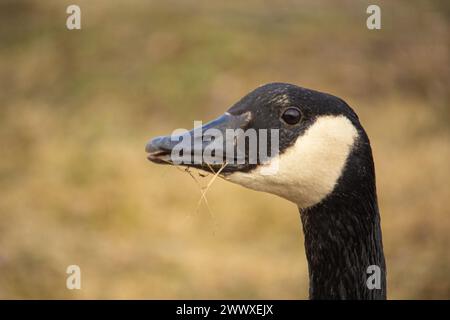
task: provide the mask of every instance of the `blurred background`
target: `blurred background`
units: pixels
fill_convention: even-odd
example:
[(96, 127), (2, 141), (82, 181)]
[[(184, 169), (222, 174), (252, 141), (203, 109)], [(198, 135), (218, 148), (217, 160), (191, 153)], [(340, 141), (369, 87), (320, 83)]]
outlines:
[[(450, 196), (449, 1), (249, 1), (212, 1), (184, 0), (154, 1), (72, 0), (26, 1), (0, 0), (0, 298), (127, 298), (304, 299), (308, 297), (308, 276), (299, 214), (295, 205), (274, 196), (252, 191), (217, 179), (207, 195), (212, 214), (203, 205), (195, 211), (201, 192), (190, 175), (173, 167), (158, 166), (147, 162), (143, 146), (150, 137), (171, 132), (174, 128), (191, 128), (194, 119), (207, 121), (219, 115), (241, 97), (261, 84), (277, 81), (288, 82), (341, 96), (356, 110), (371, 139), (374, 152), (388, 276), (388, 297), (392, 299), (450, 299), (450, 212), (448, 203)], [(66, 7), (72, 3), (81, 6), (82, 30), (66, 30)], [(81, 266), (82, 290), (66, 290), (66, 267), (72, 264)], [(382, 11), (382, 29), (373, 31), (366, 29), (367, 5), (378, 4)], [(203, 186), (210, 179), (193, 174)]]

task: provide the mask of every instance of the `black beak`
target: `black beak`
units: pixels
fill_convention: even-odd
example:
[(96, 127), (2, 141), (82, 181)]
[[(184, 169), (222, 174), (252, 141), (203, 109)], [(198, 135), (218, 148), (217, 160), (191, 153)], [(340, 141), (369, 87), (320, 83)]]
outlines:
[[(147, 158), (152, 162), (162, 164), (182, 165), (190, 167), (194, 167), (209, 171), (215, 171), (223, 166), (226, 160), (226, 155), (227, 145), (232, 145), (233, 150), (236, 150), (236, 139), (226, 139), (228, 129), (234, 130), (239, 129), (246, 130), (251, 120), (251, 116), (250, 112), (234, 115), (227, 112), (214, 120), (190, 131), (176, 132), (169, 136), (161, 136), (151, 139), (147, 144), (145, 149), (148, 154)], [(215, 159), (221, 158), (221, 161), (206, 161), (202, 155), (209, 148), (211, 149), (212, 144), (214, 144)], [(223, 173), (237, 170), (243, 167), (243, 164), (232, 163), (228, 163)], [(216, 139), (221, 135), (222, 139)]]

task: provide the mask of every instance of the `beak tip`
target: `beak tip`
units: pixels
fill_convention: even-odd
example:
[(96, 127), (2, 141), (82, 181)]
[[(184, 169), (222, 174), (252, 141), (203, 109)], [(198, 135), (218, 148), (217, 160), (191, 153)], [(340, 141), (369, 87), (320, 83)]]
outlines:
[(170, 150), (167, 145), (166, 137), (156, 137), (147, 142), (145, 149), (147, 155), (147, 159), (155, 163), (162, 164), (166, 164), (171, 162), (170, 154)]
[(161, 151), (163, 145), (162, 142), (162, 138), (164, 137), (156, 137), (147, 142), (147, 143), (145, 147), (145, 151), (148, 153), (153, 153)]

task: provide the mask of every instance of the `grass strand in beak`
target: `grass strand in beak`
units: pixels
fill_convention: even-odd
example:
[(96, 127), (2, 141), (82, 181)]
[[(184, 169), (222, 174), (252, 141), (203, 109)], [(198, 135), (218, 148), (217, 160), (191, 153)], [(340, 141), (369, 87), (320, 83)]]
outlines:
[[(216, 179), (222, 171), (227, 165), (229, 163), (225, 162), (217, 172), (216, 172), (209, 163), (206, 163), (209, 168), (214, 174), (212, 178), (208, 181), (207, 185), (203, 187), (195, 176), (191, 172), (189, 166), (183, 169), (176, 165), (166, 160), (162, 160), (172, 165), (178, 170), (185, 173), (188, 173), (194, 181), (198, 187), (201, 195), (196, 207), (195, 212), (198, 213), (202, 201), (204, 201), (210, 216), (214, 222), (214, 226), (216, 227), (216, 219), (209, 205), (206, 195), (209, 190)], [(199, 173), (199, 176), (204, 177), (208, 176)], [(186, 218), (190, 218), (192, 214), (188, 214)]]
[[(210, 165), (211, 164), (206, 163), (212, 172), (214, 172), (214, 176), (211, 178), (206, 186), (206, 187), (201, 188), (201, 193), (202, 193), (201, 197), (198, 202), (196, 210), (197, 212), (199, 208), (203, 199), (204, 199), (205, 203), (209, 209), (209, 206), (208, 201), (206, 197), (206, 193), (207, 193), (212, 184), (223, 169), (226, 167), (227, 163), (226, 161), (216, 173), (214, 170)], [(210, 213), (213, 219), (215, 219), (215, 217), (210, 209)]]

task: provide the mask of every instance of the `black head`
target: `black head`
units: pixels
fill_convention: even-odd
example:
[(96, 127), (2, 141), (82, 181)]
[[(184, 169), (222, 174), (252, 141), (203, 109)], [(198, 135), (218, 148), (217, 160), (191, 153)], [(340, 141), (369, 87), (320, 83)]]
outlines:
[[(239, 130), (243, 132), (267, 130), (267, 136), (260, 135), (252, 142), (244, 137), (244, 155), (231, 160), (242, 160), (239, 164), (219, 156), (214, 162), (202, 158), (196, 163), (186, 161), (183, 165), (216, 171), (225, 163), (221, 176), (225, 179), (249, 188), (278, 195), (297, 204), (300, 209), (305, 236), (305, 245), (310, 273), (310, 297), (321, 299), (382, 299), (386, 297), (385, 263), (382, 247), (380, 221), (376, 197), (374, 168), (369, 140), (355, 113), (343, 100), (331, 95), (283, 83), (272, 83), (260, 87), (248, 94), (235, 104), (222, 116), (197, 130), (186, 132), (178, 136), (155, 138), (148, 143), (146, 148), (150, 160), (157, 163), (174, 163), (173, 151), (181, 145), (184, 153), (191, 155), (208, 151), (211, 141), (218, 141), (216, 150), (221, 155), (228, 145), (238, 150), (240, 138), (229, 137), (224, 134), (227, 129)], [(378, 291), (369, 289), (366, 284), (368, 266), (378, 266), (381, 271), (381, 287)], [(276, 144), (276, 153), (267, 158), (257, 153), (256, 160), (249, 147), (255, 145), (268, 150)], [(227, 138), (222, 140), (211, 138), (210, 128)], [(185, 139), (187, 143), (178, 143)]]
[[(148, 159), (156, 163), (174, 164), (174, 154), (185, 156), (184, 161), (177, 160), (177, 164), (199, 168), (209, 171), (218, 171), (226, 161), (226, 165), (221, 172), (223, 178), (250, 188), (276, 194), (295, 202), (301, 206), (309, 206), (316, 203), (333, 190), (338, 178), (342, 175), (348, 157), (353, 154), (358, 143), (367, 138), (354, 111), (341, 99), (331, 95), (285, 83), (270, 83), (262, 86), (249, 93), (236, 103), (223, 115), (199, 128), (176, 135), (153, 138), (147, 145)], [(200, 156), (211, 146), (214, 141), (214, 161), (210, 161)], [(242, 135), (228, 136), (226, 130), (235, 130), (239, 129)], [(234, 159), (226, 158), (229, 145), (233, 148)], [(257, 132), (255, 140), (251, 140), (250, 135), (245, 135), (250, 130)], [(261, 156), (262, 148), (267, 148), (266, 157)], [(251, 152), (252, 143), (256, 149), (256, 154)], [(223, 140), (217, 139), (216, 134), (222, 134)], [(199, 161), (194, 161), (195, 155), (200, 155)], [(260, 135), (261, 129), (266, 131), (266, 135)], [(215, 134), (210, 134), (211, 129), (215, 129)], [(241, 150), (241, 156), (236, 156)]]

